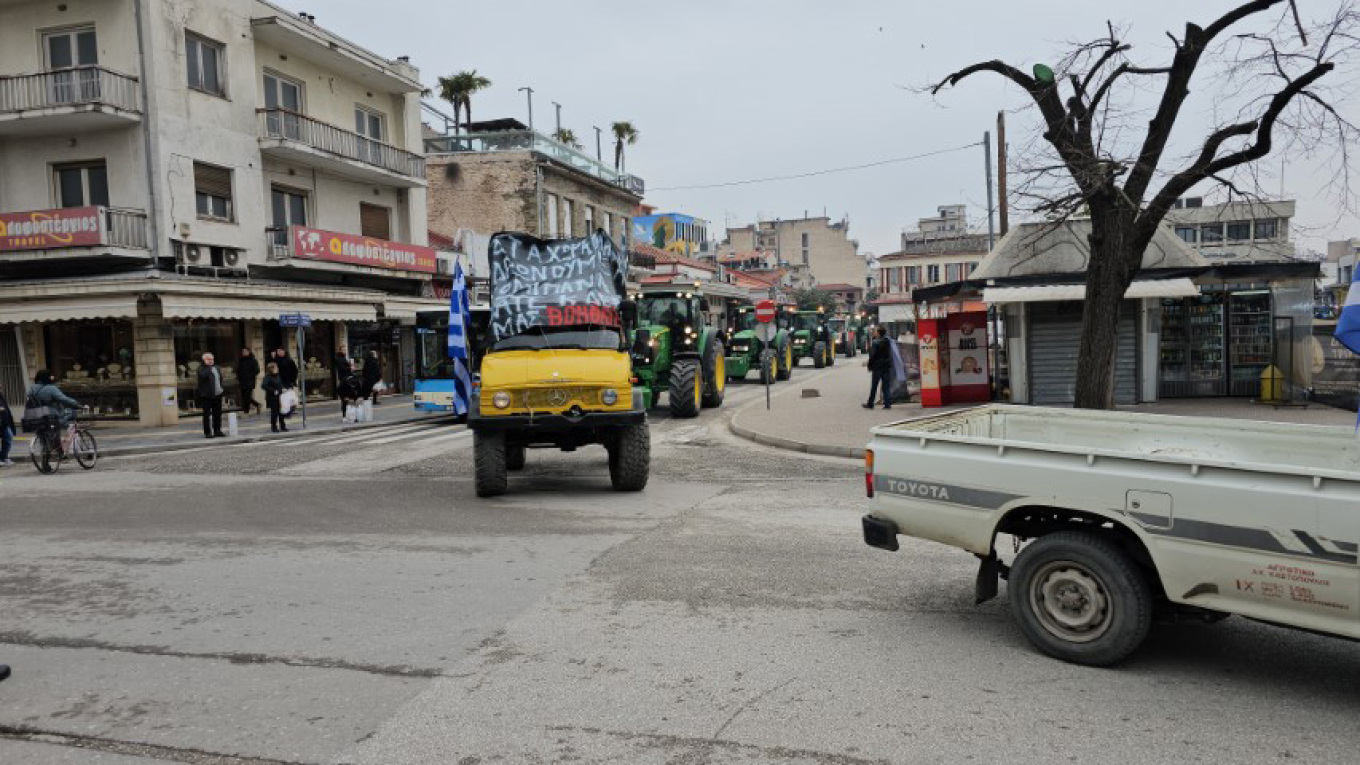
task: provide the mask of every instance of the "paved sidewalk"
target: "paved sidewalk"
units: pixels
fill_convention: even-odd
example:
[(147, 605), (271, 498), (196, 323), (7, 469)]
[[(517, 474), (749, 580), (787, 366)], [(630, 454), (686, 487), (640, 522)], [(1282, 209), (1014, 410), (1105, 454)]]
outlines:
[[(374, 418), (370, 423), (342, 423), (338, 400), (308, 403), (307, 429), (303, 429), (300, 413), (289, 417), (287, 434), (273, 434), (270, 430), (269, 413), (246, 415), (238, 414), (238, 436), (208, 440), (203, 437), (201, 417), (196, 416), (184, 419), (175, 426), (151, 428), (113, 423), (92, 422), (90, 427), (97, 439), (101, 456), (140, 454), (256, 441), (319, 435), (328, 433), (413, 422), (446, 420), (450, 415), (416, 412), (410, 395), (394, 395), (380, 398), (380, 404), (373, 408)], [(18, 434), (10, 457), (15, 460), (27, 459), (30, 435)], [(223, 415), (223, 430), (228, 430), (227, 415)]]
[[(963, 407), (923, 409), (918, 403), (895, 404), (891, 410), (866, 410), (860, 406), (868, 396), (869, 375), (859, 359), (848, 361), (839, 358), (834, 368), (815, 372), (799, 367), (792, 380), (774, 386), (770, 411), (765, 410), (764, 398), (739, 410), (730, 420), (730, 428), (736, 435), (770, 446), (804, 452), (857, 459), (862, 458), (871, 427)], [(1178, 399), (1122, 408), (1121, 410), (1185, 416), (1204, 416), (1320, 425), (1355, 426), (1356, 414), (1314, 403), (1307, 408), (1275, 408), (1255, 404), (1246, 399), (1217, 398), (1213, 399)], [(815, 390), (821, 395), (811, 398), (802, 398), (803, 389)]]

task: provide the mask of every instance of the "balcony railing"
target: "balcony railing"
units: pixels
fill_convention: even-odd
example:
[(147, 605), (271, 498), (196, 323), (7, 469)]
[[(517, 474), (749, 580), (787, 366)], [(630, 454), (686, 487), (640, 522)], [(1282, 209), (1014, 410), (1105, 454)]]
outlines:
[(646, 192), (643, 179), (619, 172), (581, 151), (533, 131), (517, 130), (429, 138), (425, 140), (426, 154), (444, 154), (519, 151), (535, 151), (570, 167), (641, 196)]
[(140, 210), (98, 207), (92, 207), (40, 210), (0, 214), (0, 252), (14, 252), (95, 247), (114, 247), (130, 249), (148, 249), (147, 214)]
[(140, 114), (140, 90), (137, 78), (121, 74), (99, 67), (79, 68), (13, 76), (0, 76), (0, 113), (21, 112), (70, 106), (101, 104)]
[(258, 110), (260, 133), (263, 138), (297, 142), (326, 153), (386, 170), (404, 176), (424, 179), (426, 162), (423, 157), (292, 111), (276, 108)]
[(288, 227), (275, 226), (266, 228), (266, 241), (268, 252), (268, 259), (273, 260), (285, 260), (291, 257), (291, 246), (290, 231)]

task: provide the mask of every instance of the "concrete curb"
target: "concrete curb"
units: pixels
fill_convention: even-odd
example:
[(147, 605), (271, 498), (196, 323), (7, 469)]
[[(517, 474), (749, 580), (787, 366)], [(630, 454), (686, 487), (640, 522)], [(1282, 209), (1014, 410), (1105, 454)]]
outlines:
[(212, 449), (250, 443), (281, 441), (305, 437), (315, 437), (376, 428), (423, 422), (442, 422), (452, 419), (452, 415), (431, 416), (421, 415), (378, 422), (364, 423), (352, 423), (339, 426), (318, 429), (290, 431), (287, 435), (271, 433), (249, 436), (230, 437), (206, 443), (190, 441), (103, 448), (99, 452), (100, 457), (121, 457), (200, 449)]
[[(810, 443), (764, 434), (743, 426), (739, 422), (742, 414), (748, 410), (764, 404), (763, 399), (759, 399), (738, 409), (728, 420), (729, 431), (741, 438), (770, 447), (809, 454), (857, 460), (864, 458), (866, 449), (824, 444)], [(800, 382), (810, 382), (830, 372), (824, 371)], [(797, 389), (791, 388), (771, 396), (778, 397), (789, 394)]]

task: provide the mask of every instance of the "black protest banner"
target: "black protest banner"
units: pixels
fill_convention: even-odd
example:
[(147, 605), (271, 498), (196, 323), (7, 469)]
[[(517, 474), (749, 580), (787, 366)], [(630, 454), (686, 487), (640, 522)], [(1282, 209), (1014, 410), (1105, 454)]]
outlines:
[(491, 328), (496, 341), (513, 336), (533, 327), (596, 325), (621, 326), (619, 307), (626, 292), (627, 259), (608, 236), (598, 232), (584, 238), (545, 240), (519, 233), (499, 233), (492, 237), (489, 248), (492, 291), (491, 300)]

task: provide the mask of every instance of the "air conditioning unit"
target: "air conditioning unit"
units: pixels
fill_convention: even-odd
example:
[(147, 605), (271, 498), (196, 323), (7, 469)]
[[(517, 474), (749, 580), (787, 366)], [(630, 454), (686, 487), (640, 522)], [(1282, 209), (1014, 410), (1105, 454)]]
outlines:
[(202, 249), (199, 245), (193, 244), (186, 244), (184, 248), (184, 262), (188, 264), (198, 264), (202, 262), (204, 254)]
[(455, 263), (452, 259), (439, 258), (436, 263), (437, 267), (437, 273), (440, 275), (453, 275)]

